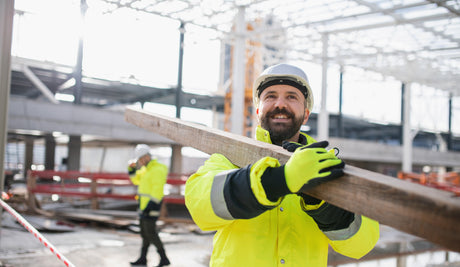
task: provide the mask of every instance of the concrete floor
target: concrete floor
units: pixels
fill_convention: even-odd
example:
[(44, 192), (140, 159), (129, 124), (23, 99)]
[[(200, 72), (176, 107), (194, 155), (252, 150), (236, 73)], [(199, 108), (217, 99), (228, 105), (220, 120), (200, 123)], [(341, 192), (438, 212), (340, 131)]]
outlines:
[[(139, 254), (141, 239), (139, 234), (126, 229), (119, 229), (97, 225), (85, 224), (69, 226), (63, 225), (48, 225), (48, 219), (35, 216), (29, 216), (25, 218), (31, 222), (37, 222), (48, 229), (56, 229), (60, 232), (40, 231), (51, 244), (75, 266), (95, 266), (99, 267), (110, 266), (130, 267), (129, 262), (136, 260)], [(0, 233), (0, 267), (27, 267), (31, 266), (64, 267), (64, 263), (21, 225), (19, 225), (9, 213), (3, 211)], [(166, 251), (171, 263), (170, 267), (204, 267), (209, 266), (209, 260), (212, 250), (212, 243), (213, 233), (200, 231), (196, 225), (186, 224), (172, 224), (162, 225), (159, 221), (160, 236), (165, 245)], [(416, 237), (405, 234), (389, 227), (381, 226), (381, 237), (376, 247), (368, 256), (372, 258), (380, 258), (384, 255), (393, 254), (392, 247), (397, 246), (399, 252), (401, 242), (414, 250), (434, 249), (430, 245)], [(460, 253), (451, 255), (453, 263), (449, 265), (434, 265), (428, 264), (435, 262), (429, 254), (427, 259), (416, 260), (414, 264), (408, 264), (407, 267), (434, 266), (460, 266)], [(153, 245), (148, 253), (148, 267), (157, 265), (159, 258)], [(332, 251), (328, 258), (334, 262), (343, 262), (337, 265), (346, 264), (343, 257)], [(394, 264), (387, 265), (379, 261), (375, 262), (369, 261), (362, 266), (397, 266)], [(440, 251), (441, 257), (445, 257), (445, 252)], [(61, 232), (69, 228), (71, 231)]]
[[(135, 260), (138, 256), (141, 243), (141, 239), (139, 235), (131, 231), (97, 227), (75, 226), (74, 231), (61, 233), (46, 232), (42, 233), (49, 242), (75, 266), (130, 266), (129, 262)], [(2, 228), (0, 234), (0, 267), (23, 267), (36, 266), (58, 267), (66, 266), (58, 258), (35, 237), (19, 225), (12, 224), (7, 217), (3, 215)], [(172, 267), (204, 267), (208, 265), (212, 247), (212, 233), (195, 232), (197, 226), (185, 225), (166, 225), (161, 229), (160, 236), (163, 242)], [(148, 266), (156, 266), (159, 259), (153, 245), (148, 252)]]

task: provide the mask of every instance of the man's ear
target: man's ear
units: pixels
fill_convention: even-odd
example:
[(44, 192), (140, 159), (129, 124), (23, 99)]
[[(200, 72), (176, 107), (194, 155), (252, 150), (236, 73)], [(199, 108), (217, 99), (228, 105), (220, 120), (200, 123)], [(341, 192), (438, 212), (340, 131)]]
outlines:
[(257, 106), (256, 111), (256, 115), (257, 121), (260, 125), (261, 118), (260, 120), (259, 112), (259, 109)]
[(311, 112), (307, 109), (305, 109), (305, 115), (303, 123), (304, 124), (308, 121), (310, 113)]

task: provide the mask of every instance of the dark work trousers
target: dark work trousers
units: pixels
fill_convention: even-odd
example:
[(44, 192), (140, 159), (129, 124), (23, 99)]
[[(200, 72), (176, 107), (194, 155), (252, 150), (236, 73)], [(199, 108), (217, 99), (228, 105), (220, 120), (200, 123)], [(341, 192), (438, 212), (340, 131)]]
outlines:
[(140, 218), (140, 232), (142, 239), (141, 257), (146, 257), (148, 249), (150, 244), (154, 244), (156, 247), (158, 252), (164, 252), (164, 247), (162, 242), (160, 239), (156, 229), (156, 225), (157, 217), (153, 218)]

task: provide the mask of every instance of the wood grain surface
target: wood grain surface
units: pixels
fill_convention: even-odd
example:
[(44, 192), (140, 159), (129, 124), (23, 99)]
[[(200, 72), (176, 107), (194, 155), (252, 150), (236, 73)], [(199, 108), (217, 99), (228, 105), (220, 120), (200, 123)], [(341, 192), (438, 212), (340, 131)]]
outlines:
[[(347, 165), (343, 177), (320, 185), (304, 193), (323, 199), (334, 205), (378, 221), (383, 224), (420, 237), (442, 246), (449, 250), (460, 252), (460, 198), (451, 193), (405, 181), (392, 177)], [(250, 138), (174, 118), (164, 116), (134, 108), (127, 108), (125, 112), (125, 120), (137, 126), (166, 137), (185, 146), (189, 146), (209, 154), (216, 153), (221, 153), (237, 166), (244, 166), (255, 162), (261, 158), (267, 156), (277, 158), (283, 165), (289, 158), (291, 153), (278, 146), (261, 142)]]

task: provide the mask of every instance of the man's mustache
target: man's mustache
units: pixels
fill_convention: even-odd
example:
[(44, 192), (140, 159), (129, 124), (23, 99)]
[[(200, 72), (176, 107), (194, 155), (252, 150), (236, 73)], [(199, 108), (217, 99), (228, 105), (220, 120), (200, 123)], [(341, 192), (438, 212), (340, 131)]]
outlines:
[(267, 117), (271, 117), (277, 115), (285, 115), (289, 118), (293, 118), (294, 116), (294, 114), (290, 112), (283, 108), (284, 109), (275, 108), (275, 109), (267, 113)]

